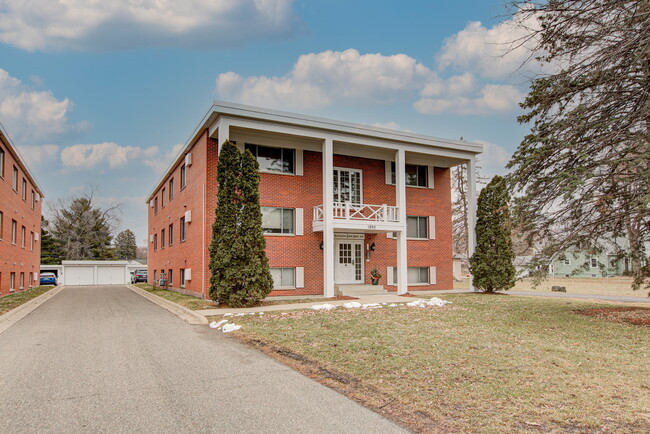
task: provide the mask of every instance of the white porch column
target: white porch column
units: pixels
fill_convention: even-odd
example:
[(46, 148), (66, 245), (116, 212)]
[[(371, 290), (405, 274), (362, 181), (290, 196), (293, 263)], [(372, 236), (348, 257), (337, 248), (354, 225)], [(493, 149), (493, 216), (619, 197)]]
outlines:
[(405, 294), (408, 290), (407, 259), (407, 239), (406, 224), (407, 220), (406, 207), (405, 168), (405, 153), (404, 149), (398, 149), (395, 154), (396, 190), (396, 204), (398, 208), (398, 213), (399, 221), (403, 229), (397, 232), (397, 290), (398, 294)]
[[(475, 229), (476, 223), (477, 202), (476, 179), (476, 161), (475, 157), (472, 157), (467, 163), (467, 181), (468, 203), (468, 244), (467, 249), (469, 258), (474, 254), (476, 243)], [(470, 273), (469, 287), (470, 291), (478, 291), (474, 288), (473, 281), (473, 275)]]
[(217, 124), (218, 128), (217, 135), (218, 133), (217, 140), (220, 151), (220, 149), (224, 142), (230, 140), (230, 126), (229, 122), (224, 119), (220, 119)]
[(333, 142), (331, 138), (326, 138), (323, 143), (322, 147), (323, 191), (323, 239), (324, 271), (324, 297), (334, 297), (334, 262), (335, 254), (333, 222)]

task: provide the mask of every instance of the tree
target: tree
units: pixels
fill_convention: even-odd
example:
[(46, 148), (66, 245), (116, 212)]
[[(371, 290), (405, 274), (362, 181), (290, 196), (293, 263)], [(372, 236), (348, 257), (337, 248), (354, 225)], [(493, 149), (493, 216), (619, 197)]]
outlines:
[[(457, 254), (468, 255), (468, 230), (469, 226), (468, 215), (469, 206), (468, 208), (467, 184), (468, 180), (467, 174), (468, 168), (467, 164), (462, 164), (452, 168), (451, 173), (452, 201), (452, 236), (453, 252)], [(488, 179), (480, 173), (481, 168), (477, 163), (476, 168), (476, 180), (477, 184), (486, 184)]]
[(650, 119), (650, 5), (647, 1), (607, 0), (527, 0), (512, 2), (522, 23), (529, 22), (528, 18), (536, 18), (539, 24), (519, 45), (530, 45), (534, 51), (530, 61), (539, 61), (553, 66), (555, 72), (534, 79), (529, 93), (521, 107), (528, 111), (518, 119), (520, 123), (532, 123), (531, 132), (524, 139), (507, 166), (515, 171), (509, 177), (512, 188), (518, 195), (514, 209), (514, 218), (532, 240), (536, 237), (547, 241), (543, 256), (548, 257), (574, 246), (593, 250), (601, 242), (624, 238), (628, 239), (636, 290), (650, 275), (649, 267), (642, 267), (643, 244), (650, 240), (650, 144), (648, 130)]
[(259, 186), (259, 164), (250, 151), (246, 150), (243, 154), (241, 160), (241, 173), (239, 187), (241, 202), (241, 216), (238, 227), (238, 237), (245, 253), (245, 260), (241, 262), (242, 267), (239, 275), (244, 291), (232, 292), (229, 305), (251, 306), (257, 304), (269, 294), (273, 286), (273, 282), (265, 250), (266, 244), (262, 227), (262, 217), (260, 205)]
[(127, 229), (118, 234), (115, 238), (114, 247), (115, 245), (115, 258), (122, 260), (135, 260), (137, 256), (137, 246), (136, 242), (135, 235), (131, 230)]
[(41, 264), (60, 264), (64, 257), (64, 254), (60, 242), (52, 236), (47, 229), (49, 226), (49, 222), (42, 217), (41, 222)]
[(515, 269), (513, 264), (514, 256), (512, 247), (510, 213), (509, 208), (509, 196), (505, 179), (496, 175), (487, 186), (479, 194), (477, 210), (476, 237), (477, 245), (474, 253), (470, 259), (470, 270), (474, 278), (473, 283), (475, 287), (489, 293), (499, 290), (507, 290), (515, 285)]
[(265, 241), (262, 230), (262, 223), (259, 199), (259, 165), (250, 152), (245, 152), (243, 156), (234, 144), (226, 142), (221, 146), (217, 170), (218, 190), (212, 241), (210, 247), (210, 260), (211, 280), (210, 295), (211, 299), (234, 307), (251, 306), (259, 303), (270, 291), (273, 283), (265, 251)]
[(77, 197), (64, 200), (59, 200), (55, 206), (51, 208), (51, 234), (61, 245), (64, 259), (73, 260), (113, 259), (114, 255), (111, 246), (112, 234), (112, 225), (115, 220), (114, 212), (118, 207), (117, 205), (103, 210), (94, 205), (95, 188), (91, 188), (90, 193)]

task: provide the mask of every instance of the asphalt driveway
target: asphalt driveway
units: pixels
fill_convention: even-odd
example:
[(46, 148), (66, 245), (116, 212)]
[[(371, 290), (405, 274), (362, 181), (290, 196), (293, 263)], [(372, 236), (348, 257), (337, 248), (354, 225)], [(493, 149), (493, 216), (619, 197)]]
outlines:
[(112, 287), (68, 287), (0, 335), (0, 417), (3, 432), (323, 432), (401, 432), (401, 428), (343, 396), (303, 376), (272, 359), (206, 326), (189, 325), (126, 288)]

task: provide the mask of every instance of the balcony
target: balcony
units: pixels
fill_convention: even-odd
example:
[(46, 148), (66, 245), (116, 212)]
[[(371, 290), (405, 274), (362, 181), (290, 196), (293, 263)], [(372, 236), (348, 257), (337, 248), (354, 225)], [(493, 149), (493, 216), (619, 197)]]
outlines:
[[(384, 204), (380, 205), (344, 203), (340, 202), (335, 202), (333, 206), (332, 215), (333, 225), (335, 229), (344, 229), (359, 232), (388, 232), (400, 228), (398, 207)], [(324, 212), (323, 205), (318, 205), (313, 207), (313, 231), (323, 231), (323, 221), (325, 217)]]

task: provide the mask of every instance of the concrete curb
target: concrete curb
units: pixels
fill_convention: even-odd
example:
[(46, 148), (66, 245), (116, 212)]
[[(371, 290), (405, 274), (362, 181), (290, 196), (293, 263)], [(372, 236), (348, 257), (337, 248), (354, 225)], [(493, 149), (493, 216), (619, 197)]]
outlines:
[(175, 303), (155, 295), (133, 285), (127, 284), (127, 287), (136, 293), (170, 312), (179, 318), (192, 325), (204, 325), (209, 323), (207, 319), (202, 315)]
[(58, 286), (23, 304), (0, 316), (0, 334), (1, 334), (43, 304), (60, 292), (66, 287), (64, 286)]

